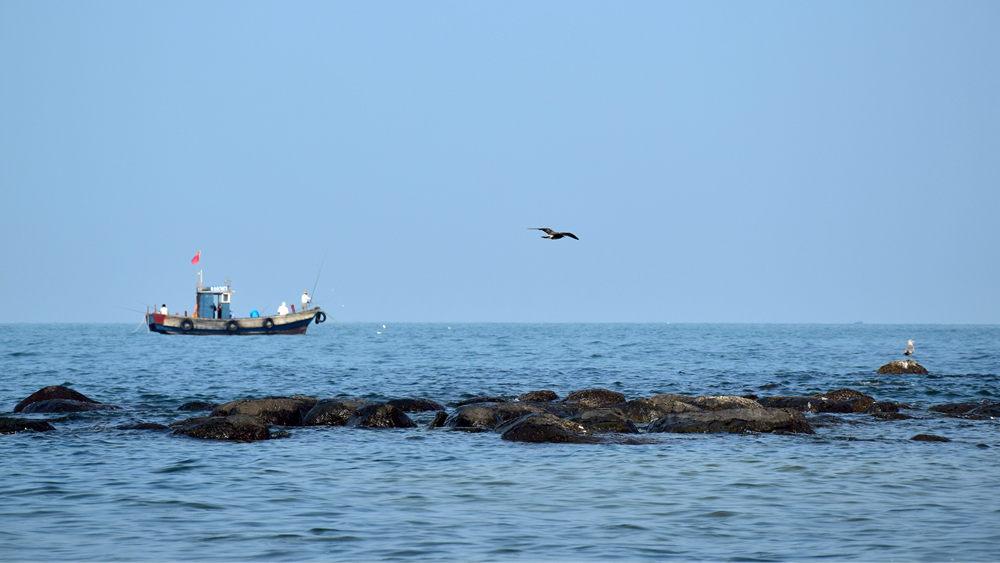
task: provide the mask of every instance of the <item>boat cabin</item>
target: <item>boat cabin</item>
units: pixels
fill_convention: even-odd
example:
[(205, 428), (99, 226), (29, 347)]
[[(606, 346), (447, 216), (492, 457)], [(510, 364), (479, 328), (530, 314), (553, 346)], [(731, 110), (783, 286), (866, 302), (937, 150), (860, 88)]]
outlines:
[(195, 318), (212, 319), (229, 319), (231, 315), (230, 307), (233, 292), (228, 281), (225, 285), (220, 286), (200, 287), (196, 290), (196, 303), (194, 311)]

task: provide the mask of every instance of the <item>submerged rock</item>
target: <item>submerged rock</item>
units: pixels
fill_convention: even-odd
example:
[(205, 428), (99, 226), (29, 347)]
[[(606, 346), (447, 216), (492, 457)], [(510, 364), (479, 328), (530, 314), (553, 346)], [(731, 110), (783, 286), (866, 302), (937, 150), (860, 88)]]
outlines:
[(588, 410), (576, 415), (570, 420), (578, 423), (584, 427), (587, 431), (595, 433), (607, 432), (616, 433), (638, 433), (638, 430), (633, 422), (627, 418), (621, 410), (614, 408), (602, 408), (598, 409)]
[(5, 417), (0, 417), (0, 434), (10, 434), (24, 432), (42, 432), (51, 431), (55, 429), (52, 425), (45, 421), (24, 419)]
[(116, 410), (118, 407), (106, 404), (68, 399), (51, 399), (47, 400), (33, 402), (24, 407), (22, 413), (56, 413), (83, 412), (101, 410)]
[(472, 404), (485, 403), (501, 403), (508, 402), (510, 398), (499, 396), (476, 396), (454, 403), (454, 406), (459, 407)]
[(800, 411), (789, 409), (762, 408), (719, 410), (681, 413), (667, 415), (653, 422), (648, 428), (648, 432), (702, 433), (727, 432), (731, 433), (750, 432), (772, 432), (815, 433)]
[(503, 440), (520, 442), (543, 443), (598, 443), (598, 439), (590, 434), (581, 424), (563, 419), (548, 413), (531, 413), (518, 418), (505, 424), (498, 429)]
[(435, 414), (434, 419), (429, 423), (428, 428), (430, 429), (434, 429), (443, 427), (448, 417), (448, 413), (444, 411), (440, 411)]
[(948, 438), (936, 435), (926, 434), (917, 434), (909, 439), (915, 441), (940, 442), (949, 442), (952, 441)]
[(880, 374), (892, 374), (896, 375), (905, 374), (916, 374), (925, 375), (930, 372), (915, 360), (908, 359), (906, 360), (894, 360), (880, 367), (876, 372)]
[(820, 394), (815, 396), (819, 403), (817, 407), (817, 412), (825, 412), (860, 413), (868, 411), (875, 403), (874, 398), (858, 391), (844, 388)]
[(331, 426), (344, 426), (353, 415), (361, 408), (372, 403), (366, 399), (354, 398), (334, 398), (319, 400), (302, 418), (302, 424), (308, 426), (324, 425)]
[(496, 429), (499, 425), (518, 418), (527, 414), (540, 413), (547, 413), (548, 411), (538, 403), (505, 402), (501, 403), (488, 402), (465, 405), (460, 407), (448, 417), (444, 424), (448, 427), (453, 429), (478, 431)]
[(60, 385), (48, 386), (38, 390), (19, 402), (14, 408), (14, 412), (22, 412), (29, 404), (42, 401), (59, 399), (63, 399), (87, 403), (92, 403), (99, 404), (98, 402), (70, 388)]
[(318, 402), (316, 398), (303, 396), (293, 396), (291, 397), (268, 397), (256, 399), (243, 399), (229, 402), (215, 408), (211, 413), (211, 417), (224, 417), (232, 415), (247, 415), (256, 417), (266, 423), (288, 426), (300, 426), (304, 415)]
[(387, 404), (369, 404), (359, 409), (347, 422), (347, 426), (358, 428), (411, 428), (417, 426), (401, 409), (393, 405)]
[(209, 411), (213, 410), (218, 406), (216, 403), (205, 401), (191, 401), (181, 405), (176, 409), (179, 411)]
[(756, 409), (763, 408), (762, 405), (755, 400), (738, 396), (700, 396), (695, 398), (690, 402), (703, 410), (714, 411), (719, 410), (742, 409)]
[(989, 419), (1000, 418), (1000, 401), (988, 400), (983, 400), (976, 402), (950, 403), (946, 404), (936, 405), (929, 407), (930, 411), (938, 412), (948, 416), (980, 420)]
[(599, 408), (620, 405), (626, 402), (625, 396), (621, 393), (601, 388), (591, 388), (571, 392), (563, 401), (567, 403), (576, 403), (583, 406), (591, 408)]
[(176, 422), (170, 425), (174, 434), (183, 435), (200, 439), (247, 442), (270, 439), (271, 434), (267, 424), (258, 417), (244, 414), (236, 414), (228, 416), (197, 417)]
[(558, 400), (558, 396), (553, 390), (537, 390), (524, 393), (517, 398), (518, 401), (523, 402), (549, 402)]
[(684, 400), (680, 400), (681, 396), (670, 394), (660, 394), (655, 396), (635, 399), (627, 402), (623, 406), (619, 407), (623, 414), (630, 420), (637, 423), (649, 423), (668, 414), (684, 412), (693, 412), (702, 410), (701, 408), (690, 403), (693, 398), (683, 396)]
[(757, 402), (763, 406), (769, 408), (789, 408), (801, 411), (817, 412), (814, 408), (813, 404), (817, 399), (812, 396), (775, 396), (773, 397), (764, 397), (758, 398)]
[(397, 407), (406, 413), (413, 412), (439, 411), (444, 410), (444, 406), (434, 401), (421, 398), (399, 398), (386, 401), (386, 404), (392, 405)]
[(158, 423), (140, 421), (138, 422), (120, 425), (115, 428), (119, 430), (170, 430), (168, 426)]

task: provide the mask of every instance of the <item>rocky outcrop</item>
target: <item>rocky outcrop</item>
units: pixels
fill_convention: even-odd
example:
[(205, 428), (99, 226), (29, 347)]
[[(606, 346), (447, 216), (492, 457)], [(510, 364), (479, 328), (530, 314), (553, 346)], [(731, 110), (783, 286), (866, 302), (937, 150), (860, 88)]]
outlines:
[(170, 425), (174, 434), (183, 435), (200, 439), (248, 442), (270, 439), (271, 434), (267, 424), (258, 417), (244, 414), (234, 414), (236, 415), (222, 416), (198, 417), (176, 422)]
[(1000, 418), (1000, 401), (986, 400), (975, 402), (951, 403), (946, 404), (936, 405), (929, 407), (930, 411), (937, 412), (954, 417), (983, 420), (988, 419)]
[(68, 399), (50, 399), (30, 403), (24, 407), (21, 412), (26, 413), (64, 413), (83, 412), (101, 410), (116, 410), (118, 407), (106, 404)]
[(588, 432), (597, 433), (638, 433), (638, 430), (633, 422), (627, 418), (621, 410), (614, 408), (602, 408), (584, 411), (576, 415), (570, 420), (578, 423), (585, 428)]
[(813, 433), (812, 429), (800, 411), (788, 409), (760, 408), (690, 412), (666, 415), (650, 424), (648, 432), (697, 433), (705, 433), (726, 432), (730, 433), (755, 432)]
[(459, 407), (472, 404), (485, 403), (501, 403), (508, 402), (509, 398), (501, 396), (476, 396), (454, 403), (454, 406)]
[(600, 388), (590, 388), (571, 392), (563, 401), (567, 403), (575, 403), (588, 408), (599, 408), (620, 405), (626, 402), (626, 398), (622, 393)]
[(948, 438), (941, 436), (929, 434), (917, 434), (909, 439), (914, 441), (937, 442), (949, 442), (952, 441)]
[(528, 414), (549, 412), (542, 404), (534, 403), (507, 402), (502, 403), (489, 402), (466, 405), (458, 408), (455, 412), (451, 414), (445, 422), (445, 426), (455, 429), (476, 431), (493, 430), (502, 424)]
[(789, 396), (761, 397), (756, 401), (761, 405), (768, 408), (789, 408), (801, 411), (824, 413), (857, 413), (868, 412), (876, 403), (874, 398), (858, 391), (847, 389), (840, 389), (809, 396)]
[(505, 424), (498, 429), (503, 440), (519, 442), (542, 443), (596, 443), (600, 440), (590, 434), (581, 424), (563, 419), (548, 413), (531, 413), (518, 418)]
[(925, 375), (930, 372), (915, 360), (908, 359), (906, 360), (894, 360), (880, 367), (877, 371), (878, 374), (891, 374), (895, 375), (908, 374), (914, 374)]
[(308, 426), (324, 425), (329, 426), (344, 426), (353, 415), (361, 408), (370, 404), (369, 400), (357, 398), (335, 398), (319, 400), (302, 418), (302, 424)]
[(518, 396), (517, 400), (523, 402), (549, 402), (558, 400), (558, 396), (553, 390), (537, 390), (535, 391), (530, 391)]
[(190, 401), (192, 402), (187, 402), (181, 405), (176, 409), (179, 411), (213, 411), (218, 405), (214, 403), (206, 401)]
[(429, 423), (428, 428), (433, 429), (444, 427), (446, 421), (448, 417), (448, 413), (444, 411), (440, 411), (435, 414), (434, 419)]
[(434, 401), (421, 398), (399, 398), (386, 401), (386, 404), (392, 405), (407, 413), (414, 412), (439, 411), (444, 410), (444, 406)]
[(761, 405), (768, 408), (789, 408), (801, 411), (805, 411), (816, 412), (812, 404), (816, 399), (812, 396), (776, 396), (772, 397), (761, 397), (756, 400)]
[(290, 397), (268, 397), (256, 399), (242, 399), (223, 404), (215, 408), (211, 413), (211, 417), (225, 417), (233, 415), (247, 415), (257, 417), (265, 423), (288, 426), (301, 426), (304, 415), (318, 402), (314, 397), (298, 396)]
[(0, 434), (10, 434), (24, 432), (42, 432), (51, 431), (55, 429), (52, 425), (45, 421), (5, 417), (0, 417)]
[(699, 411), (703, 409), (690, 403), (693, 398), (680, 396), (671, 394), (660, 394), (654, 396), (635, 399), (625, 403), (620, 409), (625, 416), (630, 420), (637, 423), (649, 423), (668, 414)]
[(49, 400), (64, 399), (87, 403), (98, 403), (98, 402), (70, 388), (59, 385), (48, 386), (38, 390), (19, 402), (14, 408), (14, 412), (22, 412), (26, 406), (32, 403)]
[(758, 409), (763, 407), (757, 401), (743, 397), (737, 396), (700, 396), (694, 398), (690, 402), (703, 410), (714, 411), (719, 410), (742, 409)]
[(346, 425), (355, 428), (411, 428), (417, 426), (400, 408), (389, 404), (370, 404), (361, 408), (348, 420)]

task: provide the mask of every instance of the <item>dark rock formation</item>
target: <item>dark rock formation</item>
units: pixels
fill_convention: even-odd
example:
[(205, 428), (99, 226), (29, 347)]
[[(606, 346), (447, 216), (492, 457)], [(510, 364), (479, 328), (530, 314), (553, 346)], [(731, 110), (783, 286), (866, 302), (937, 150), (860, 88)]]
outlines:
[(508, 441), (542, 443), (595, 443), (600, 442), (597, 438), (589, 434), (583, 426), (578, 423), (572, 422), (547, 413), (531, 413), (518, 418), (497, 429), (501, 432), (501, 438)]
[(762, 408), (719, 410), (681, 413), (667, 415), (653, 422), (648, 428), (649, 432), (698, 433), (723, 432), (737, 433), (742, 432), (776, 432), (813, 433), (812, 428), (800, 412), (790, 409)]
[(168, 426), (162, 424), (149, 422), (141, 422), (125, 424), (117, 426), (116, 429), (121, 430), (170, 430)]
[(816, 411), (821, 412), (861, 413), (868, 411), (875, 403), (875, 399), (861, 392), (846, 388), (815, 395), (819, 401), (818, 405), (813, 404)]
[(484, 403), (501, 403), (508, 402), (510, 398), (499, 396), (476, 396), (454, 403), (454, 406), (459, 407), (471, 404)]
[(569, 420), (579, 423), (589, 432), (596, 433), (608, 432), (619, 433), (638, 433), (638, 430), (633, 422), (626, 417), (621, 410), (614, 408), (602, 408), (598, 409), (588, 410), (578, 414)]
[(421, 398), (399, 398), (387, 401), (386, 404), (392, 405), (407, 413), (412, 412), (442, 411), (445, 407), (434, 401)]
[(775, 396), (773, 397), (762, 397), (757, 399), (758, 403), (767, 408), (790, 408), (801, 411), (810, 411), (815, 412), (812, 403), (816, 401), (815, 397), (809, 396)]
[(590, 408), (599, 408), (620, 405), (626, 402), (625, 396), (620, 393), (606, 389), (596, 388), (587, 389), (574, 391), (567, 395), (563, 402), (574, 403)]
[(948, 416), (980, 420), (987, 419), (1000, 418), (1000, 401), (988, 400), (983, 400), (978, 402), (951, 403), (931, 406), (929, 410), (947, 415)]
[(908, 360), (894, 360), (880, 367), (876, 372), (880, 374), (891, 374), (895, 375), (906, 374), (916, 374), (925, 375), (930, 372), (915, 360), (906, 359)]
[(293, 396), (291, 397), (268, 397), (256, 399), (245, 399), (233, 401), (216, 407), (211, 413), (211, 417), (225, 417), (238, 414), (254, 416), (266, 423), (288, 426), (298, 426), (302, 424), (303, 417), (317, 402), (316, 398), (301, 396)]
[(928, 434), (917, 434), (909, 439), (915, 441), (938, 442), (949, 442), (952, 441), (948, 438), (940, 436)]
[(719, 410), (742, 409), (759, 409), (763, 406), (755, 400), (737, 396), (699, 396), (690, 401), (694, 405), (704, 410), (713, 411)]
[(46, 421), (22, 419), (6, 417), (0, 417), (0, 434), (10, 434), (29, 431), (40, 432), (51, 431), (55, 428)]
[(181, 405), (176, 409), (179, 411), (210, 411), (215, 409), (218, 405), (214, 403), (206, 401), (191, 401)]
[(543, 405), (549, 405), (540, 403), (530, 403), (510, 402), (498, 403), (489, 402), (465, 405), (460, 407), (446, 419), (445, 426), (453, 429), (479, 431), (486, 430), (492, 430), (504, 423), (515, 419), (527, 414), (549, 412)]
[(883, 412), (872, 412), (871, 414), (873, 418), (886, 421), (912, 419), (913, 417), (909, 415), (903, 413), (895, 412)]
[(428, 428), (433, 429), (440, 428), (444, 426), (448, 416), (447, 412), (443, 411), (438, 411), (435, 415), (434, 419), (429, 423)]
[(64, 399), (86, 403), (98, 403), (98, 402), (74, 390), (64, 386), (58, 385), (45, 387), (33, 393), (18, 403), (14, 408), (14, 412), (22, 412), (26, 406), (32, 403), (42, 401), (58, 399)]
[(369, 404), (359, 409), (347, 422), (347, 426), (358, 428), (411, 428), (417, 426), (401, 409), (393, 405), (387, 404)]
[(518, 401), (525, 402), (549, 402), (558, 400), (558, 396), (553, 390), (537, 390), (524, 393), (517, 398)]
[(100, 410), (114, 410), (118, 408), (116, 406), (93, 402), (88, 402), (69, 399), (50, 399), (30, 403), (23, 408), (22, 412), (27, 413), (58, 413), (81, 412)]
[(686, 401), (690, 401), (694, 398), (684, 397), (685, 401), (678, 399), (682, 396), (668, 394), (650, 396), (629, 401), (619, 408), (626, 417), (635, 423), (649, 423), (666, 415), (674, 413), (699, 411), (703, 409)]
[(336, 398), (320, 400), (302, 417), (302, 424), (308, 426), (322, 425), (333, 426), (341, 426), (346, 425), (349, 419), (361, 408), (370, 404), (369, 400), (357, 398)]
[(197, 417), (176, 422), (170, 425), (174, 433), (200, 439), (235, 441), (246, 442), (269, 439), (271, 435), (267, 424), (258, 417), (244, 414), (236, 414), (228, 416)]

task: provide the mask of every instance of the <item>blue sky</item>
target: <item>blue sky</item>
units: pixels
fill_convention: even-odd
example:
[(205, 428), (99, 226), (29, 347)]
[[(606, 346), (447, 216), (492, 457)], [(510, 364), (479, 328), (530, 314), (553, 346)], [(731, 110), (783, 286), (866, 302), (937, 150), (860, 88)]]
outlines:
[[(165, 301), (174, 309), (191, 308), (195, 269), (187, 261), (201, 248), (206, 281), (234, 280), (236, 312), (274, 308), (312, 285), (321, 259), (327, 256), (315, 301), (345, 321), (999, 322), (1000, 157), (1000, 2), (295, 2), (37, 2), (2, 0), (0, 4), (0, 199), (4, 228), (0, 249), (0, 321), (139, 321), (134, 310)], [(582, 240), (541, 241), (530, 225), (573, 230)]]

